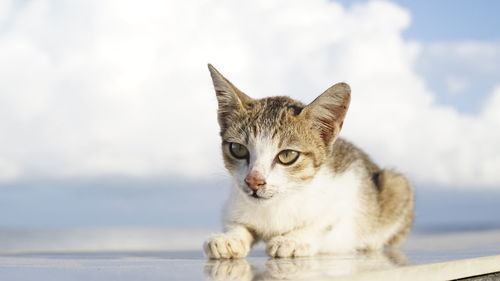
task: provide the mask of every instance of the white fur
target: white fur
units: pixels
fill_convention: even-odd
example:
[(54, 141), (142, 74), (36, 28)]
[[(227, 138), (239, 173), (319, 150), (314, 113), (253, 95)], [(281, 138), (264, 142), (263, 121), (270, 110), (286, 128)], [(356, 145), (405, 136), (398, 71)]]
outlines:
[[(270, 136), (264, 135), (256, 138), (251, 138), (247, 147), (248, 148), (250, 156), (248, 165), (245, 160), (241, 160), (239, 169), (233, 177), (236, 189), (243, 190), (245, 194), (249, 194), (253, 191), (246, 185), (245, 180), (246, 176), (252, 172), (256, 172), (264, 177), (266, 181), (266, 187), (257, 191), (258, 195), (264, 198), (270, 198), (281, 193), (289, 193), (289, 189), (303, 188), (297, 185), (289, 176), (282, 165), (278, 164), (273, 164), (275, 161), (276, 155), (285, 148), (279, 148), (274, 140)], [(290, 147), (286, 147), (286, 149), (291, 149)]]
[[(236, 225), (252, 230), (256, 236), (255, 240), (261, 239), (267, 242), (267, 251), (269, 255), (278, 257), (297, 256), (308, 256), (320, 253), (342, 253), (355, 251), (362, 243), (356, 228), (356, 222), (360, 212), (360, 192), (361, 182), (358, 169), (354, 165), (344, 173), (335, 175), (326, 167), (321, 169), (309, 184), (294, 192), (284, 192), (276, 195), (269, 199), (259, 200), (250, 197), (237, 186), (233, 190), (226, 206), (225, 215), (227, 225), (230, 229)], [(249, 240), (248, 245), (254, 242)]]
[[(245, 195), (236, 188), (232, 193), (226, 211), (226, 219), (228, 223), (238, 223), (253, 229), (263, 240), (269, 240), (274, 236), (286, 234), (294, 230), (309, 231), (316, 241), (321, 242), (321, 249), (328, 251), (349, 250), (354, 247), (356, 239), (355, 223), (359, 204), (359, 189), (361, 182), (355, 168), (350, 169), (343, 174), (335, 175), (323, 168), (310, 183), (299, 191), (292, 194), (285, 194), (263, 201), (258, 201)], [(325, 229), (332, 227), (330, 232), (325, 233)]]

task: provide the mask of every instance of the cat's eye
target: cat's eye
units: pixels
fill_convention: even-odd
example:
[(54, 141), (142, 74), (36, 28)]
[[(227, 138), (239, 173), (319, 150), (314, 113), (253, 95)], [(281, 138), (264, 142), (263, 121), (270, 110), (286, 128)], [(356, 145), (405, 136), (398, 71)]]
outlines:
[(244, 159), (248, 158), (249, 154), (248, 150), (244, 145), (237, 143), (230, 143), (229, 145), (229, 149), (232, 156), (238, 159)]
[(290, 165), (294, 163), (299, 157), (300, 153), (298, 151), (290, 150), (284, 150), (280, 152), (277, 157), (279, 162), (284, 165)]

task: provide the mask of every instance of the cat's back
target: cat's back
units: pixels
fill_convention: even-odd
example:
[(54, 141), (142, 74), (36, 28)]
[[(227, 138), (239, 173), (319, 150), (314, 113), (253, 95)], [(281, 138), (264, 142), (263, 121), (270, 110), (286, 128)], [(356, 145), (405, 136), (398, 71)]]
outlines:
[(359, 148), (350, 142), (342, 138), (338, 138), (334, 143), (330, 154), (327, 160), (328, 166), (332, 169), (334, 173), (338, 174), (344, 172), (354, 165), (358, 167), (362, 168), (369, 174), (377, 173), (380, 169), (371, 159), (368, 155)]

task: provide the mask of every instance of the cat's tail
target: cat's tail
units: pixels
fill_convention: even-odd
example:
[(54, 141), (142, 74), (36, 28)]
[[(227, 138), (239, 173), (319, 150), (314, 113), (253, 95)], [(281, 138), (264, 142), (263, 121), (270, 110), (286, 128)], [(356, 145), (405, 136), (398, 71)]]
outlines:
[(390, 170), (381, 170), (378, 175), (379, 198), (380, 214), (380, 222), (382, 226), (386, 231), (389, 230), (390, 234), (385, 245), (390, 246), (396, 246), (400, 244), (408, 234), (411, 228), (414, 216), (414, 198), (412, 186), (403, 174)]

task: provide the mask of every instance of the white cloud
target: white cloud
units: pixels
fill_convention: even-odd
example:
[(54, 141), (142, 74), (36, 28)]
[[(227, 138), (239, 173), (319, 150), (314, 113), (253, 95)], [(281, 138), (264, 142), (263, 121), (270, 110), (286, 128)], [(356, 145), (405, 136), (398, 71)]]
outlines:
[(496, 42), (462, 41), (464, 42), (441, 42), (431, 43), (426, 46), (427, 52), (431, 55), (435, 57), (457, 60), (461, 63), (469, 65), (475, 68), (477, 72), (479, 70), (486, 72), (499, 69), (498, 62), (500, 58), (500, 43)]
[(424, 76), (428, 85), (435, 91), (438, 103), (447, 105), (451, 105), (459, 109), (460, 112), (477, 113), (481, 110), (482, 103), (490, 95), (493, 88), (500, 80), (500, 43), (497, 41), (460, 41), (456, 42), (428, 42), (419, 44), (420, 48), (420, 53), (417, 59), (415, 67), (417, 73)]
[(500, 125), (500, 84), (495, 87), (495, 88), (492, 95), (490, 97), (485, 104), (484, 112), (483, 114), (486, 120), (495, 123), (495, 122)]
[(127, 175), (140, 176), (179, 175), (193, 177), (210, 177), (224, 174), (218, 144), (215, 98), (205, 63), (210, 62), (254, 98), (276, 94), (286, 94), (308, 102), (332, 84), (344, 80), (352, 84), (353, 100), (344, 131), (345, 135), (371, 152), (378, 162), (403, 168), (416, 181), (443, 185), (464, 186), (500, 186), (500, 174), (494, 169), (498, 167), (500, 135), (491, 126), (497, 126), (499, 103), (495, 99), (477, 116), (462, 115), (452, 108), (436, 105), (434, 94), (427, 89), (424, 81), (413, 69), (419, 54), (419, 44), (405, 41), (401, 34), (410, 23), (409, 12), (389, 2), (377, 1), (356, 5), (348, 11), (339, 4), (325, 0), (301, 1), (136, 1), (95, 1), (67, 2), (43, 0), (26, 2), (15, 10), (17, 14), (0, 27), (0, 143), (0, 179), (6, 181), (34, 177), (83, 177), (107, 175)]
[(0, 3), (0, 25), (5, 24), (5, 22), (8, 17), (12, 12), (13, 1), (11, 0), (6, 0), (1, 2)]

